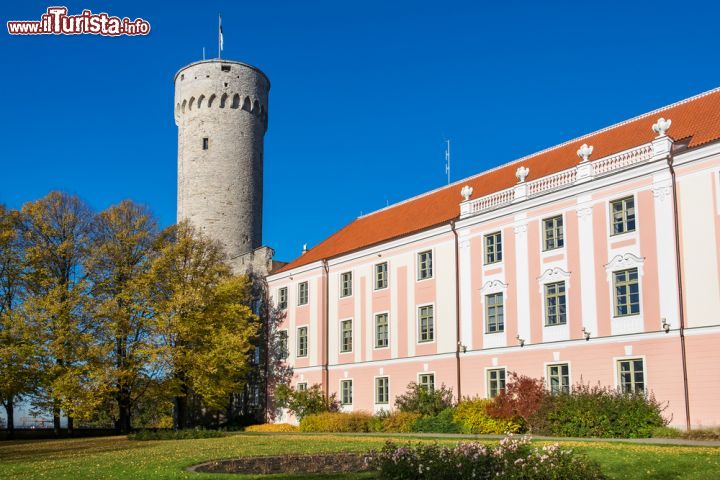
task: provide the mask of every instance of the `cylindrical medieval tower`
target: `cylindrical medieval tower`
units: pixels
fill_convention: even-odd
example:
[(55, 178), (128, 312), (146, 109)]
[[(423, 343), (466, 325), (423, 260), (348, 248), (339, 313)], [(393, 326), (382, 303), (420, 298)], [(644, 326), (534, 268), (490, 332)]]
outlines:
[(268, 123), (268, 93), (271, 85), (265, 74), (253, 66), (233, 61), (214, 59), (190, 64), (179, 70), (175, 76), (175, 121), (178, 128), (178, 186), (177, 221), (187, 220), (224, 245), (232, 264), (237, 265), (236, 259), (262, 245), (263, 142)]

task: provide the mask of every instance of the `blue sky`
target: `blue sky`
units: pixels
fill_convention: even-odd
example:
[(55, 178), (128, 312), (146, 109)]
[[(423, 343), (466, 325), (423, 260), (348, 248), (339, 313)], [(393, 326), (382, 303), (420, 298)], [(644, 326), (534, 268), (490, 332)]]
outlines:
[(315, 244), (357, 216), (445, 184), (443, 142), (450, 137), (453, 148), (453, 181), (719, 85), (717, 6), (692, 2), (528, 2), (248, 1), (102, 2), (66, 2), (4, 1), (1, 20), (38, 19), (48, 6), (61, 2), (75, 14), (84, 9), (151, 21), (152, 31), (148, 37), (44, 36), (0, 37), (1, 142), (0, 201), (15, 208), (56, 188), (77, 193), (99, 210), (126, 198), (150, 205), (164, 226), (175, 221), (177, 136), (173, 118), (173, 75), (181, 66), (201, 58), (203, 45), (211, 57), (216, 55), (217, 13), (222, 12), (225, 36), (224, 57), (257, 65), (272, 81), (265, 163), (264, 242), (276, 249), (278, 259), (290, 260), (299, 254), (303, 243)]

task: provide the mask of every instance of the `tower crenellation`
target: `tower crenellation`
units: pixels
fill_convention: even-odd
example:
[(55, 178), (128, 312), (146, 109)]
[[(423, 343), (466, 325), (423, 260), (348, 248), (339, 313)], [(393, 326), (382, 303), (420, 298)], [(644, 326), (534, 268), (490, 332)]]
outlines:
[(233, 266), (239, 271), (246, 269), (247, 260), (240, 257), (251, 254), (262, 245), (263, 151), (264, 136), (268, 123), (268, 95), (270, 83), (266, 75), (257, 68), (243, 63), (219, 59), (191, 63), (179, 70), (175, 76), (175, 121), (178, 128), (178, 186), (177, 221), (187, 220), (224, 245)]

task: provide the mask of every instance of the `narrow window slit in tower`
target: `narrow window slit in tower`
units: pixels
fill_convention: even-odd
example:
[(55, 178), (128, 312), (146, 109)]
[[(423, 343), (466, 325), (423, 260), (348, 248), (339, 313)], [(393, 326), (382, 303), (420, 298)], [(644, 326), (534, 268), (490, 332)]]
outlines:
[(229, 72), (231, 70), (231, 66), (229, 65), (222, 65), (221, 68), (221, 70), (225, 72)]
[(204, 150), (208, 150), (209, 142), (209, 141), (208, 137), (204, 137), (202, 140), (203, 151)]

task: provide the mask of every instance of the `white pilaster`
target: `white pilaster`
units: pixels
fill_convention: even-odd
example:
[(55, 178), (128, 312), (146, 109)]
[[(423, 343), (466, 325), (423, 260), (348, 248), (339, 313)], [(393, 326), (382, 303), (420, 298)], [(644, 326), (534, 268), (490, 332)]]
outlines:
[[(578, 197), (578, 204), (576, 212), (578, 219), (578, 235), (580, 250), (580, 276), (581, 288), (580, 286), (581, 299), (582, 323), (585, 328), (591, 332), (598, 332), (596, 297), (595, 266), (595, 260), (596, 254), (594, 246), (593, 221), (591, 198), (589, 195)], [(572, 335), (577, 332), (571, 332)]]
[(526, 214), (520, 214), (515, 217), (516, 224), (514, 229), (515, 237), (516, 273), (516, 299), (518, 335), (529, 343), (531, 332), (529, 278), (529, 259)]
[(657, 328), (661, 328), (662, 318), (666, 319), (673, 329), (679, 328), (679, 308), (677, 294), (677, 272), (675, 260), (676, 256), (674, 240), (675, 236), (674, 226), (671, 177), (669, 171), (664, 171), (653, 176), (653, 190), (655, 217), (655, 236), (657, 244), (658, 282), (658, 293), (660, 312)]
[(458, 231), (459, 253), (459, 270), (460, 312), (461, 334), (461, 343), (466, 346), (470, 351), (473, 348), (472, 341), (472, 333), (473, 329), (472, 318), (471, 258), (469, 234), (469, 229)]

